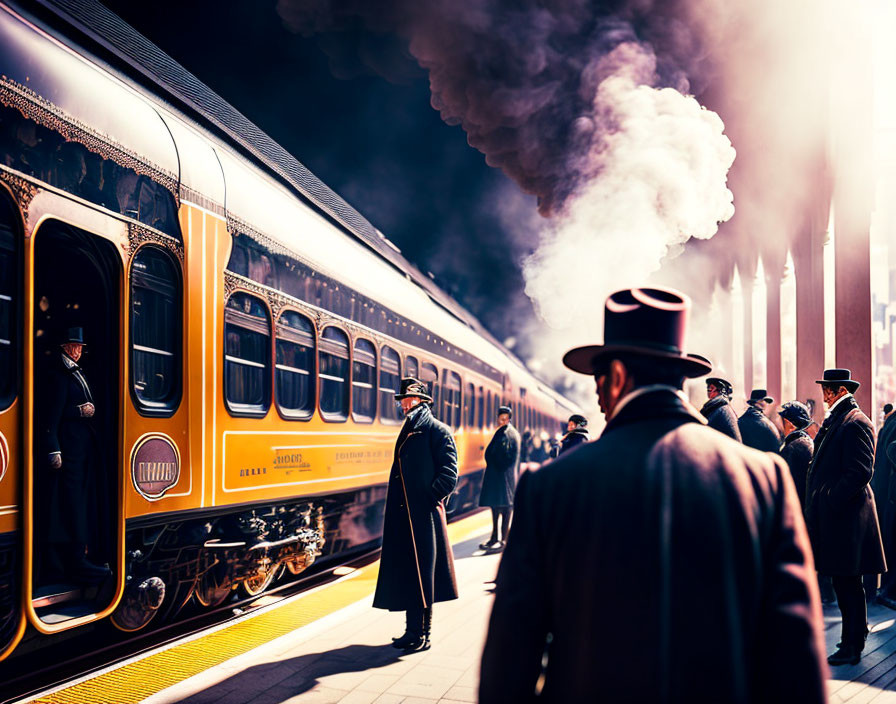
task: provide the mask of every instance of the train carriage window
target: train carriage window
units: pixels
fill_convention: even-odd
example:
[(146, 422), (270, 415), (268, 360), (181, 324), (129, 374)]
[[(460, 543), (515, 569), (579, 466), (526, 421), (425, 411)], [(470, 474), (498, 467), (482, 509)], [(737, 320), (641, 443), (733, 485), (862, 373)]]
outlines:
[(427, 363), (421, 363), (420, 380), (425, 383), (430, 394), (433, 399), (433, 404), (432, 406), (433, 412), (440, 420), (444, 420), (440, 415), (440, 410), (438, 389), (439, 385), (438, 380), (438, 370), (434, 365)]
[(419, 368), (418, 361), (415, 357), (409, 356), (405, 357), (404, 376), (407, 377), (419, 378)]
[(372, 342), (365, 339), (359, 339), (355, 342), (352, 366), (352, 417), (356, 422), (367, 423), (372, 423), (376, 415), (377, 399), (376, 376), (376, 349)]
[(264, 416), (270, 405), (270, 371), (271, 358), (270, 341), (271, 337), (270, 324), (267, 308), (262, 300), (244, 293), (235, 293), (228, 299), (225, 311), (225, 341), (224, 392), (228, 410), (235, 415)]
[(160, 247), (147, 245), (138, 250), (134, 257), (131, 269), (131, 386), (137, 410), (143, 415), (158, 416), (171, 416), (178, 407), (181, 395), (181, 381), (182, 291), (179, 267), (171, 255)]
[(315, 400), (314, 370), (315, 344), (314, 326), (307, 317), (295, 311), (287, 310), (280, 315), (277, 326), (276, 355), (276, 379), (275, 390), (278, 409), (284, 417), (292, 419), (308, 419), (313, 415)]
[(394, 398), (400, 387), (400, 380), (401, 360), (398, 352), (387, 346), (381, 347), (379, 374), (380, 416), (382, 423), (392, 424), (399, 423), (401, 418), (398, 406)]
[(486, 394), (484, 388), (480, 385), (477, 397), (478, 421), (478, 427), (481, 431), (485, 426)]
[(475, 422), (475, 386), (471, 383), (466, 384), (465, 393), (463, 401), (464, 425), (469, 429), (473, 429)]
[(4, 409), (11, 404), (16, 394), (16, 351), (17, 347), (16, 324), (16, 283), (18, 279), (18, 272), (16, 250), (16, 239), (12, 226), (13, 209), (5, 198), (0, 203), (0, 409)]
[(441, 393), (442, 397), (442, 420), (456, 430), (460, 426), (461, 420), (461, 389), (462, 389), (460, 376), (454, 372), (449, 370), (443, 370), (442, 385)]
[(318, 375), (320, 382), (319, 392), (321, 416), (328, 421), (345, 421), (348, 416), (350, 393), (349, 377), (350, 373), (349, 352), (349, 339), (344, 331), (334, 326), (324, 328), (319, 345), (319, 370)]

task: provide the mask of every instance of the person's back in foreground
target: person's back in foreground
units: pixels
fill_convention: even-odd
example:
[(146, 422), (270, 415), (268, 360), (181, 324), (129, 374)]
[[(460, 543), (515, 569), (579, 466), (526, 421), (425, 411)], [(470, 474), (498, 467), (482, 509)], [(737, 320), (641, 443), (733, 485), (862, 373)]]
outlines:
[(517, 492), (515, 520), (497, 579), (496, 596), (482, 663), (480, 702), (523, 701), (533, 698), (547, 649), (541, 698), (552, 701), (823, 702), (825, 695), (821, 612), (808, 540), (794, 486), (783, 460), (748, 448), (712, 430), (676, 389), (683, 378), (708, 373), (707, 365), (680, 352), (686, 301), (672, 291), (645, 289), (615, 293), (607, 303), (605, 346), (574, 349), (563, 360), (572, 369), (596, 375), (602, 409), (610, 420), (600, 439), (522, 478)]

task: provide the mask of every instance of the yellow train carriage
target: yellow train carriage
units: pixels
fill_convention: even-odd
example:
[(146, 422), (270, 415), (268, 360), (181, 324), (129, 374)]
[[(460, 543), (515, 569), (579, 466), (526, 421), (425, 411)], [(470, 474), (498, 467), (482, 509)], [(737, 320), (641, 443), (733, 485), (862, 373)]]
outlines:
[[(237, 589), (258, 594), (282, 573), (297, 574), (317, 559), (335, 559), (379, 540), (387, 474), (400, 421), (392, 396), (402, 375), (418, 376), (432, 386), (436, 414), (455, 429), (462, 478), (449, 508), (457, 512), (475, 507), (485, 448), (500, 403), (514, 406), (519, 428), (553, 432), (574, 406), (539, 382), (468, 314), (401, 257), (385, 238), (201, 84), (188, 96), (145, 77), (176, 75), (176, 64), (134, 66), (133, 46), (146, 53), (145, 41), (97, 4), (0, 3), (0, 659), (7, 657), (26, 633), (49, 635), (108, 617), (123, 631), (138, 630), (160, 615), (171, 618), (188, 600), (214, 606)], [(84, 327), (90, 352), (85, 368), (96, 402), (96, 503), (89, 508), (96, 534), (91, 556), (111, 566), (113, 584), (85, 585), (49, 582), (42, 570), (50, 479), (42, 440), (45, 368), (58, 351), (59, 334), (71, 323)]]

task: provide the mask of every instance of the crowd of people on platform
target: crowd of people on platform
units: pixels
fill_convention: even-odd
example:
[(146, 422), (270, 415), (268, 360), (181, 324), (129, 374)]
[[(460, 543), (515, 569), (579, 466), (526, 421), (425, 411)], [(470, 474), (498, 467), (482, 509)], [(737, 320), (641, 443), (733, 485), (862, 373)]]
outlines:
[[(847, 369), (827, 369), (817, 381), (828, 413), (817, 429), (808, 405), (790, 400), (776, 410), (783, 434), (767, 415), (774, 401), (764, 389), (753, 389), (739, 419), (731, 406), (732, 384), (719, 376), (706, 379), (707, 402), (699, 412), (683, 392), (684, 382), (713, 371), (708, 359), (682, 350), (690, 301), (672, 288), (619, 290), (605, 302), (604, 343), (571, 349), (562, 360), (568, 368), (595, 378), (599, 405), (608, 422), (597, 440), (590, 441), (585, 417), (574, 415), (555, 453), (513, 427), (511, 407), (499, 408), (496, 433), (487, 447), (480, 505), (492, 509), (493, 533), (480, 547), (487, 552), (503, 550), (481, 668), (480, 701), (587, 701), (597, 692), (608, 701), (826, 702), (827, 666), (859, 663), (868, 633), (865, 589), (883, 575), (878, 601), (896, 609), (896, 580), (886, 570), (896, 543), (896, 415), (888, 403), (879, 434), (853, 395), (860, 385)], [(394, 645), (407, 651), (429, 648), (432, 602), (457, 597), (451, 549), (447, 543), (443, 504), (457, 480), (456, 453), (449, 429), (431, 416), (425, 384), (405, 378), (398, 396), (408, 416), (397, 442), (387, 504), (382, 563), (375, 606), (407, 611), (407, 632)], [(825, 659), (820, 585), (831, 587), (842, 615), (841, 639), (835, 652)], [(531, 471), (519, 471), (521, 458)]]

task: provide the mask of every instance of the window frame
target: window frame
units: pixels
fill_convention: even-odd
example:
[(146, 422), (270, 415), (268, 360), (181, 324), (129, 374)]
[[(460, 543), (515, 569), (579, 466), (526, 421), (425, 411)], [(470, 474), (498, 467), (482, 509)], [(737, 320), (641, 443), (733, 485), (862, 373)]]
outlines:
[(395, 408), (396, 401), (392, 397), (389, 408), (396, 414), (394, 418), (385, 414), (385, 400), (382, 396), (383, 390), (382, 381), (382, 375), (389, 372), (385, 372), (382, 365), (384, 357), (384, 350), (389, 350), (397, 356), (398, 360), (398, 372), (396, 376), (398, 388), (392, 390), (393, 396), (399, 392), (402, 375), (403, 363), (401, 352), (388, 344), (382, 344), (379, 349), (379, 353), (377, 371), (377, 390), (378, 396), (381, 396), (379, 406), (379, 419), (382, 424), (389, 425), (400, 425), (402, 422), (401, 414)]
[(10, 360), (8, 371), (10, 383), (8, 393), (0, 397), (0, 412), (4, 412), (12, 406), (20, 394), (20, 388), (23, 378), (22, 358), (23, 290), (23, 264), (24, 248), (22, 238), (23, 231), (20, 212), (16, 204), (0, 188), (0, 215), (6, 213), (10, 217), (7, 224), (11, 237), (11, 248), (7, 251), (11, 252), (12, 270), (10, 304), (11, 308), (10, 315), (11, 339), (9, 340)]
[[(262, 418), (266, 417), (271, 408), (274, 392), (273, 388), (274, 338), (272, 321), (273, 317), (267, 300), (250, 291), (237, 288), (226, 298), (224, 306), (223, 339), (222, 351), (224, 358), (222, 368), (222, 384), (224, 404), (231, 416), (238, 417)], [(261, 404), (235, 404), (228, 398), (227, 379), (227, 363), (239, 363), (228, 360), (226, 345), (226, 337), (228, 322), (228, 316), (238, 315), (228, 308), (228, 304), (235, 295), (242, 295), (253, 298), (261, 303), (266, 313), (267, 331), (267, 352), (265, 356), (266, 362), (264, 366), (266, 373), (264, 386), (265, 390), (265, 401)]]
[[(426, 385), (429, 393), (433, 400), (432, 405), (433, 412), (437, 419), (440, 409), (438, 390), (439, 382), (439, 369), (433, 362), (421, 362), (419, 367), (420, 373), (418, 379)], [(423, 370), (427, 368), (435, 375), (431, 383), (426, 381), (423, 377)]]
[[(317, 360), (316, 364), (317, 372), (317, 408), (321, 418), (326, 422), (335, 423), (345, 423), (351, 417), (352, 385), (352, 357), (353, 345), (351, 336), (346, 329), (336, 322), (329, 322), (320, 329), (318, 337)], [(346, 340), (346, 359), (348, 363), (346, 378), (342, 380), (346, 390), (345, 414), (338, 414), (324, 411), (321, 404), (323, 397), (321, 386), (325, 377), (321, 373), (320, 355), (324, 350), (325, 331), (330, 328), (334, 328), (343, 334)], [(326, 354), (333, 354), (327, 350)]]
[[(185, 356), (184, 351), (185, 302), (184, 270), (180, 260), (161, 244), (149, 242), (139, 246), (130, 258), (128, 270), (128, 385), (133, 406), (140, 416), (154, 418), (169, 418), (177, 413), (183, 398)], [(153, 250), (161, 254), (172, 267), (175, 278), (175, 296), (174, 309), (177, 315), (172, 356), (176, 357), (173, 367), (174, 378), (174, 390), (167, 400), (156, 405), (148, 405), (137, 393), (134, 376), (136, 366), (134, 355), (137, 350), (134, 340), (135, 327), (133, 310), (134, 294), (134, 266), (138, 256), (147, 250)]]
[[(372, 340), (362, 336), (358, 336), (352, 341), (351, 350), (351, 357), (350, 380), (351, 387), (350, 410), (351, 417), (354, 422), (362, 424), (371, 424), (377, 419), (379, 400), (378, 374), (379, 362), (379, 354), (377, 346)], [(355, 372), (356, 356), (357, 346), (361, 341), (369, 344), (373, 354), (373, 365), (368, 365), (373, 371), (373, 383), (369, 386), (373, 393), (373, 415), (361, 414), (355, 410), (355, 390), (362, 382), (355, 382)]]
[(462, 401), (463, 405), (462, 414), (464, 427), (471, 430), (475, 428), (475, 384), (472, 382), (465, 382), (464, 387), (464, 392)]
[[(316, 322), (306, 313), (295, 308), (285, 307), (279, 311), (274, 328), (273, 363), (274, 404), (280, 416), (286, 420), (293, 421), (307, 421), (312, 419), (318, 407), (318, 385), (317, 381), (319, 361), (318, 356), (318, 332)], [(297, 340), (289, 339), (289, 335), (295, 335), (288, 326), (281, 326), (280, 321), (285, 313), (295, 313), (306, 319), (311, 324), (312, 360), (312, 367), (310, 371), (311, 403), (310, 411), (297, 411), (283, 408), (280, 402), (279, 385), (277, 379), (278, 366), (277, 359), (277, 344), (282, 340), (291, 344), (302, 345)], [(288, 331), (285, 337), (280, 336), (281, 327)]]

